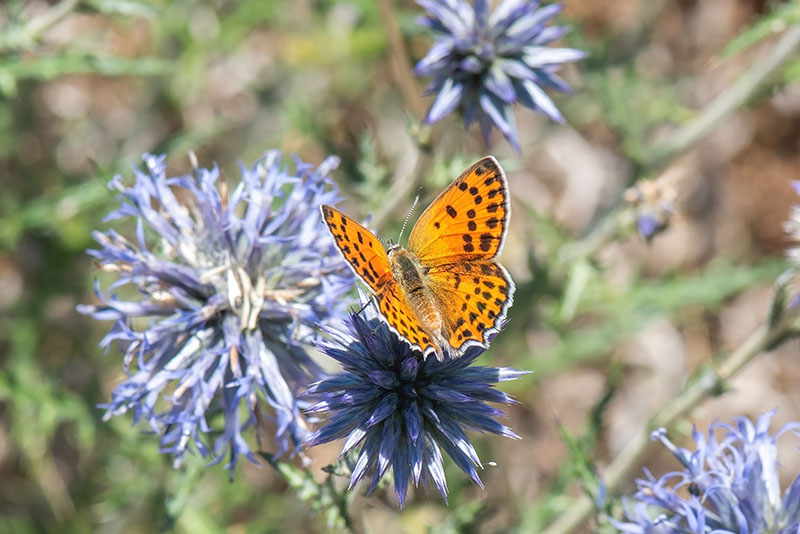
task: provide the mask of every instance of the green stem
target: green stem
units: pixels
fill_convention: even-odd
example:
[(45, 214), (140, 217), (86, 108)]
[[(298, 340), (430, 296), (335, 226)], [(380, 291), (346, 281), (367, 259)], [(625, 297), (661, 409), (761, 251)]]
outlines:
[(390, 51), (390, 60), (395, 78), (408, 107), (419, 121), (425, 112), (425, 106), (420, 91), (413, 74), (413, 70), (403, 36), (396, 21), (391, 0), (379, 0), (378, 3), (385, 32), (389, 41)]
[(433, 164), (433, 156), (431, 152), (423, 147), (419, 146), (416, 152), (417, 159), (413, 173), (403, 176), (396, 176), (385, 197), (385, 201), (380, 208), (375, 214), (371, 224), (374, 228), (383, 229), (383, 228), (400, 204), (407, 201), (413, 191), (418, 188), (430, 171)]
[(800, 24), (788, 28), (766, 58), (756, 62), (726, 90), (715, 98), (694, 120), (679, 128), (655, 146), (650, 154), (645, 159), (645, 163), (650, 166), (656, 166), (694, 146), (708, 135), (732, 113), (745, 104), (760, 90), (769, 83), (788, 60), (796, 58), (800, 45)]
[(356, 533), (357, 531), (348, 509), (348, 501), (346, 492), (339, 492), (335, 486), (334, 481), (334, 475), (330, 474), (327, 477), (325, 484), (337, 510), (344, 523), (347, 530), (352, 533)]

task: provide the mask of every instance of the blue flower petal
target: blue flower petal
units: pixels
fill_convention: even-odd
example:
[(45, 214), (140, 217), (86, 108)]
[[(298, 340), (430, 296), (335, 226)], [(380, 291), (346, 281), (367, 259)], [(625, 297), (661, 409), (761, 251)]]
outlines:
[(506, 104), (489, 94), (483, 94), (480, 98), (480, 104), (482, 109), (486, 115), (502, 134), (507, 138), (514, 149), (519, 153), (520, 147), (517, 133), (510, 110)]
[(464, 88), (463, 84), (453, 82), (453, 79), (448, 79), (440, 90), (434, 101), (425, 118), (425, 123), (430, 124), (439, 120), (454, 110), (460, 102)]
[(517, 97), (510, 77), (498, 66), (494, 66), (486, 74), (485, 84), (488, 89), (507, 103), (513, 103)]
[(520, 83), (523, 90), (518, 93), (520, 97), (520, 102), (529, 108), (541, 111), (553, 120), (560, 123), (564, 121), (562, 116), (549, 96), (534, 83), (529, 80), (525, 80)]

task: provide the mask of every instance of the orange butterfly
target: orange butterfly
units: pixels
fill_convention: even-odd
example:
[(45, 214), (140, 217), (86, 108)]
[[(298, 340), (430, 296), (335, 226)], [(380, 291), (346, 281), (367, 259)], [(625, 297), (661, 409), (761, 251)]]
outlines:
[(414, 348), (421, 350), (425, 356), (435, 352), (438, 359), (462, 356), (469, 346), (488, 346), (489, 339), (503, 324), (513, 300), (514, 284), (504, 267), (494, 259), (502, 250), (510, 218), (509, 192), (504, 172), (493, 157), (487, 156), (473, 164), (439, 195), (423, 213), (411, 231), (407, 250), (395, 244), (387, 252), (381, 243), (369, 230), (331, 206), (321, 205), (322, 215), (340, 251), (356, 273), (374, 292), (381, 314), (390, 327)]

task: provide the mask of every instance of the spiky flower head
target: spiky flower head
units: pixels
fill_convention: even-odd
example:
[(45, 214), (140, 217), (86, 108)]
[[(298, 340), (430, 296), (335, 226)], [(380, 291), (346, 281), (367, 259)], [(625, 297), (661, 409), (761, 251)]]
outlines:
[(431, 480), (444, 499), (447, 493), (442, 450), (453, 459), (458, 467), (481, 486), (476, 467), (482, 467), (478, 456), (464, 430), (469, 429), (518, 438), (509, 428), (494, 419), (505, 414), (486, 402), (510, 404), (515, 402), (510, 396), (493, 388), (495, 383), (516, 378), (526, 373), (508, 368), (492, 368), (469, 365), (484, 351), (475, 346), (459, 359), (424, 358), (421, 352), (412, 349), (378, 319), (373, 308), (369, 306), (359, 314), (352, 314), (349, 322), (351, 333), (331, 332), (333, 339), (321, 342), (321, 350), (343, 366), (343, 372), (316, 383), (309, 388), (307, 395), (318, 400), (308, 411), (325, 419), (325, 425), (308, 440), (310, 447), (345, 437), (342, 457), (360, 447), (351, 476), (350, 489), (364, 478), (370, 479), (368, 493), (375, 488), (390, 466), (393, 472), (394, 488), (399, 504), (403, 507), (410, 479), (417, 486), (421, 481), (426, 490)]
[(547, 25), (563, 8), (557, 3), (541, 7), (536, 0), (505, 0), (489, 15), (489, 0), (475, 0), (472, 6), (464, 0), (417, 0), (428, 12), (419, 22), (435, 32), (436, 40), (428, 53), (415, 67), (416, 74), (434, 77), (426, 93), (437, 94), (425, 118), (426, 124), (436, 122), (459, 107), (467, 127), (476, 120), (487, 143), (494, 125), (516, 150), (520, 150), (517, 130), (511, 106), (517, 102), (556, 121), (563, 121), (561, 114), (544, 89), (553, 89), (569, 93), (571, 87), (555, 73), (564, 63), (576, 61), (584, 57), (583, 51), (567, 48), (553, 48), (546, 46), (563, 36), (567, 27)]
[(653, 432), (653, 439), (659, 439), (683, 466), (682, 470), (669, 473), (657, 479), (647, 472), (647, 479), (637, 480), (638, 490), (634, 497), (635, 505), (626, 511), (627, 521), (612, 521), (619, 531), (629, 533), (752, 533), (765, 532), (787, 534), (800, 532), (800, 475), (781, 494), (776, 439), (787, 430), (797, 431), (800, 424), (794, 423), (785, 426), (775, 434), (768, 433), (770, 421), (775, 411), (764, 413), (755, 423), (744, 417), (736, 418), (735, 425), (713, 423), (705, 435), (693, 429), (696, 450), (692, 451), (676, 446), (666, 437), (664, 429)]
[[(282, 163), (279, 151), (269, 151), (250, 168), (241, 165), (242, 180), (230, 192), (218, 168), (195, 168), (192, 175), (167, 177), (165, 157), (144, 154), (144, 170), (135, 170), (136, 182), (128, 187), (118, 175), (108, 185), (119, 192), (120, 208), (110, 213), (105, 220), (127, 219), (135, 221), (135, 238), (131, 240), (113, 230), (92, 234), (101, 247), (89, 251), (102, 271), (114, 272), (118, 279), (104, 291), (94, 286), (102, 305), (80, 306), (78, 311), (115, 324), (100, 343), (107, 349), (115, 340), (120, 345), (128, 378), (114, 389), (105, 417), (133, 410), (135, 423), (144, 418), (161, 438), (162, 451), (174, 454), (176, 466), (193, 445), (203, 456), (213, 455), (216, 463), (228, 453), (231, 477), (239, 454), (256, 461), (241, 431), (267, 417), (275, 417), (277, 453), (298, 445), (307, 434), (296, 397), (297, 391), (322, 375), (307, 351), (316, 335), (312, 325), (333, 324), (344, 314), (345, 295), (355, 283), (319, 218), (319, 204), (338, 201), (338, 194), (327, 174), (338, 165), (338, 158), (328, 158), (317, 169), (296, 159), (293, 173)], [(131, 287), (122, 297), (110, 292), (121, 286)], [(272, 408), (262, 414), (261, 398)], [(220, 433), (212, 443), (210, 434)]]

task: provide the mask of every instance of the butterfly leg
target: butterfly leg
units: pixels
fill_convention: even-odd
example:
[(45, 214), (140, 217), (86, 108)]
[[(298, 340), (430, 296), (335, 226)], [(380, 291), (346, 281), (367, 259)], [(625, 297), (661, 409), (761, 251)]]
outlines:
[(378, 304), (377, 300), (376, 300), (374, 295), (372, 295), (361, 307), (356, 313), (356, 315), (359, 315), (372, 303)]
[(449, 346), (448, 345), (447, 337), (440, 332), (435, 332), (430, 336), (433, 342), (434, 348), (434, 353), (436, 356), (437, 360), (442, 361), (447, 358), (451, 357), (451, 352), (445, 348)]

